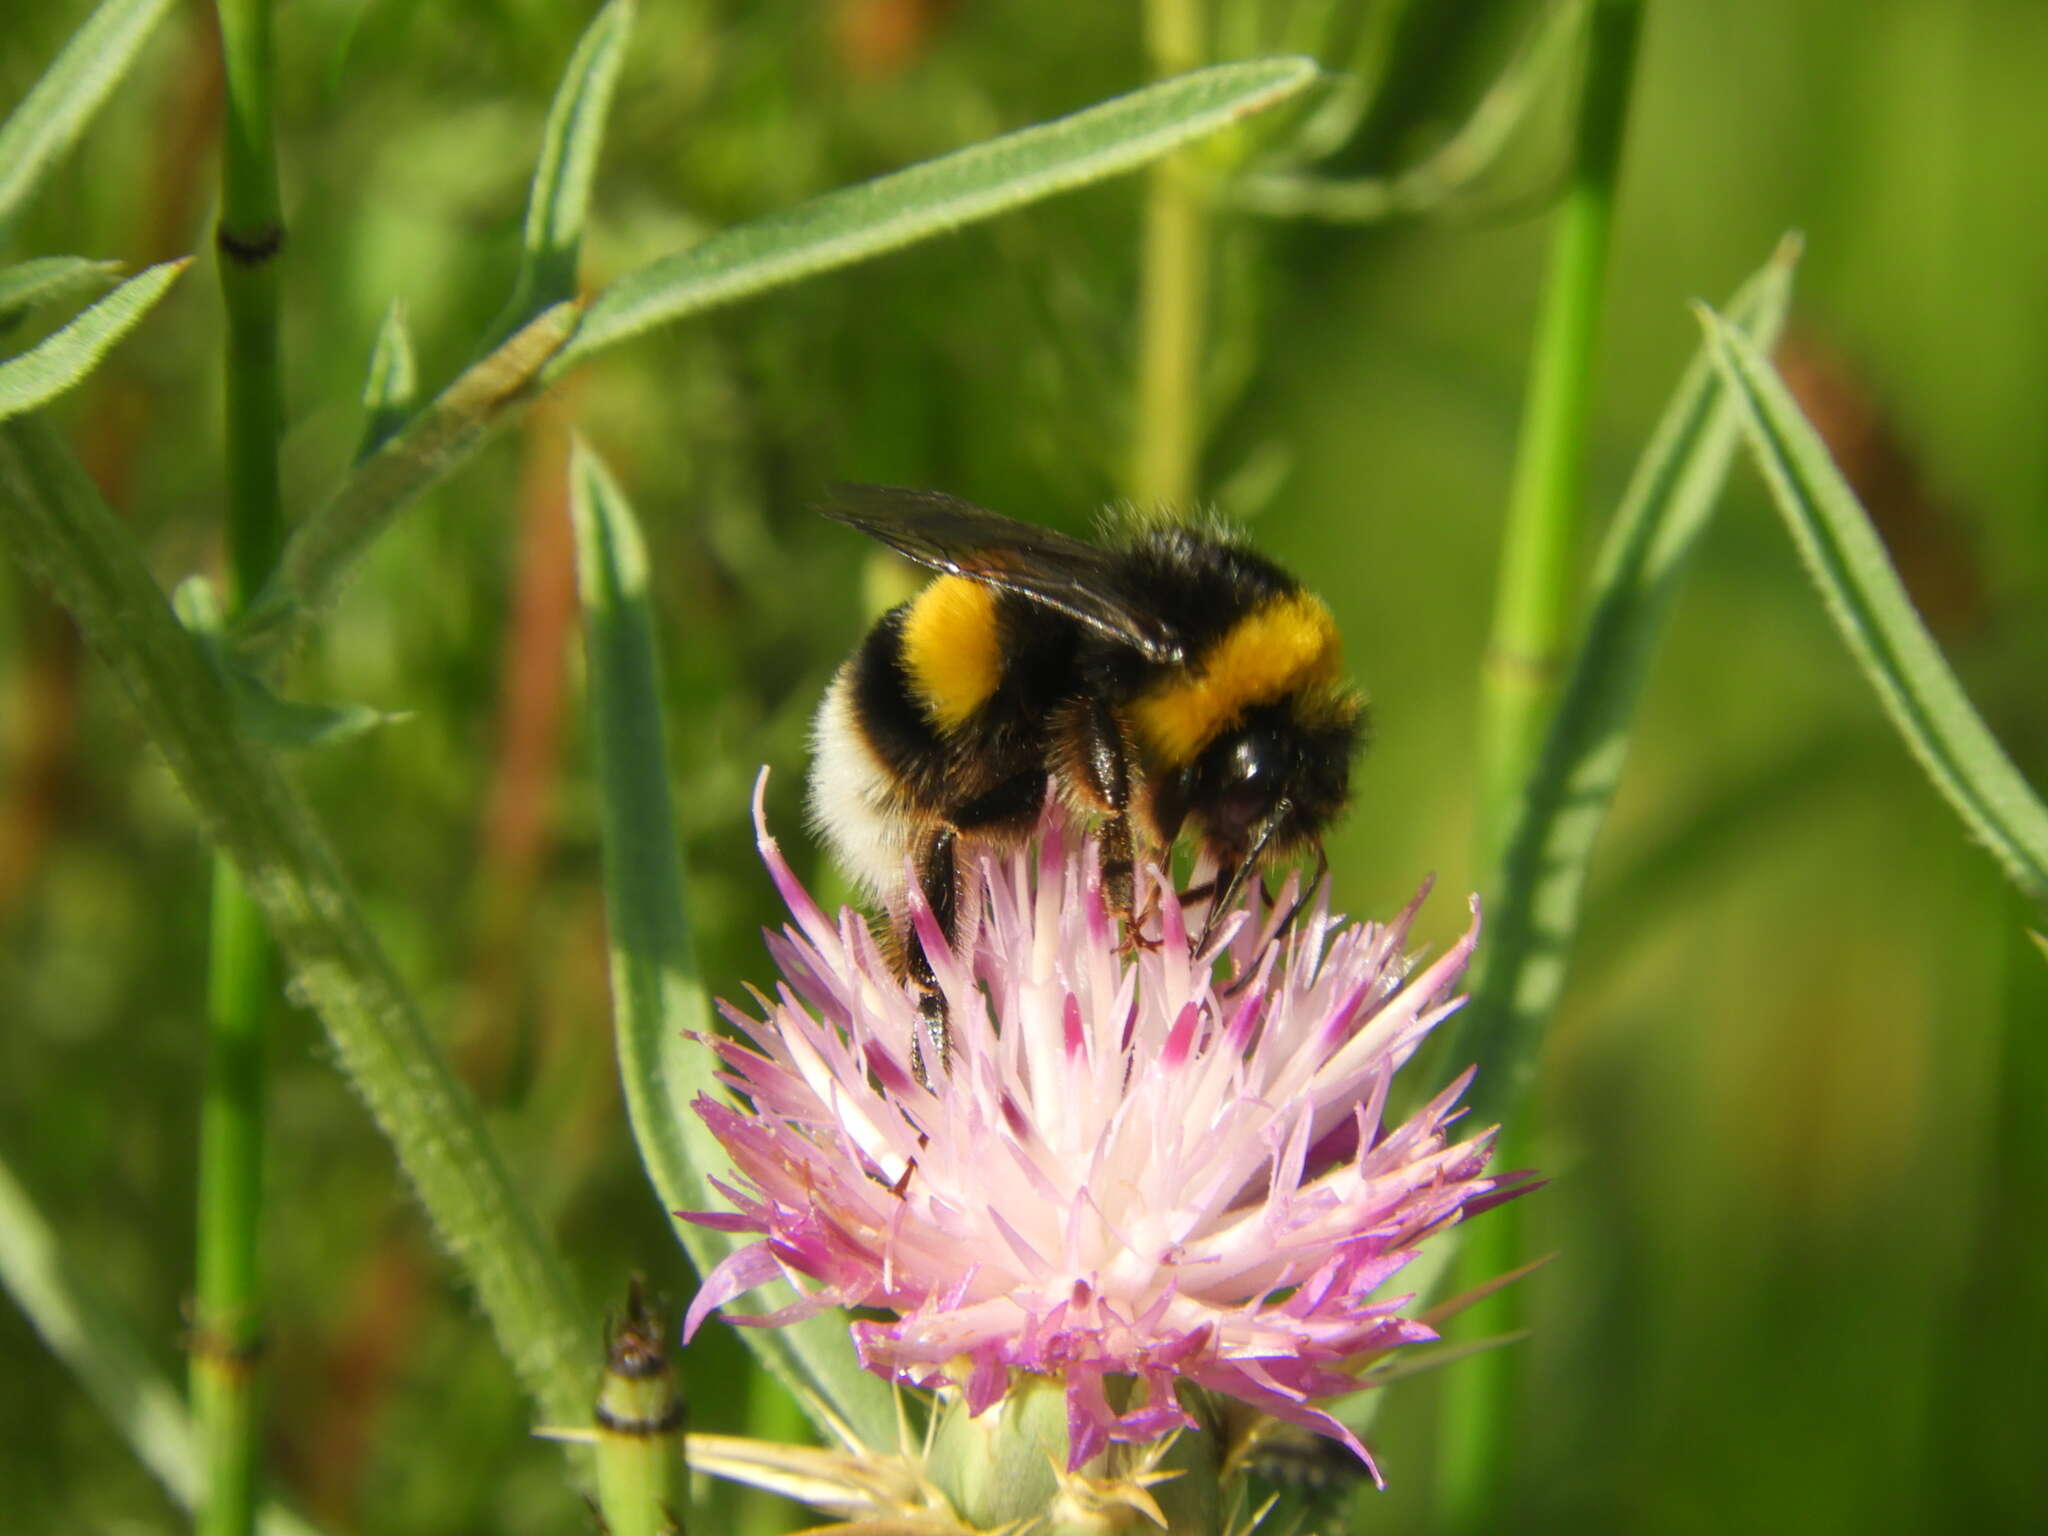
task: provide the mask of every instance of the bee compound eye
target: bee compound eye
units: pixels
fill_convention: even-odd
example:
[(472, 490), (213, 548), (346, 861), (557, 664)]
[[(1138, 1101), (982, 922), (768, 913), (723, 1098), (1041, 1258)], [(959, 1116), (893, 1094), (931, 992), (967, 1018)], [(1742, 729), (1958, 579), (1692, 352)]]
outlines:
[(1238, 733), (1231, 741), (1224, 760), (1221, 789), (1227, 795), (1254, 794), (1263, 800), (1272, 798), (1282, 763), (1281, 745), (1272, 732), (1262, 729), (1248, 729)]

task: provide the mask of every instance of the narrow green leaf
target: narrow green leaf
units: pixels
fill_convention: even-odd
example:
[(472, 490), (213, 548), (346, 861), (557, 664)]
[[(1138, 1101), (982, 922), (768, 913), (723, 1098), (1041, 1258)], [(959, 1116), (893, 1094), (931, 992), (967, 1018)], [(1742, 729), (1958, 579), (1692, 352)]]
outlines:
[(576, 333), (546, 370), (551, 377), (599, 350), (651, 328), (871, 257), (1034, 201), (1133, 169), (1175, 148), (1304, 92), (1318, 73), (1312, 59), (1279, 58), (1201, 68), (1056, 120), (1012, 133), (862, 184), (838, 190), (713, 236), (702, 243), (628, 274), (595, 297)]
[(291, 700), (278, 695), (265, 680), (242, 665), (225, 646), (223, 604), (210, 579), (194, 575), (181, 582), (172, 595), (172, 607), (181, 624), (195, 638), (233, 703), (237, 728), (252, 741), (271, 748), (300, 749), (337, 744), (403, 718), (360, 705), (323, 705)]
[(124, 690), (195, 810), (208, 839), (231, 860), (290, 967), (295, 995), (319, 1016), (339, 1062), (393, 1146), (445, 1246), (471, 1281), (507, 1360), (550, 1422), (577, 1422), (587, 1417), (599, 1344), (594, 1318), (584, 1310), (531, 1208), (515, 1188), (475, 1103), (450, 1070), (388, 958), (369, 929), (332, 849), (272, 755), (252, 747), (236, 727), (232, 702), (198, 639), (181, 627), (122, 525), (44, 421), (31, 417), (0, 424), (0, 538), (54, 592)]
[(1128, 169), (1296, 95), (1316, 77), (1314, 61), (1284, 57), (1197, 71), (875, 181), (838, 191), (718, 235), (691, 250), (654, 263), (599, 294), (581, 314), (571, 301), (544, 311), (454, 382), (423, 412), (381, 444), (292, 536), (274, 580), (237, 625), (236, 643), (250, 654), (266, 652), (323, 609), (363, 551), (409, 501), (464, 460), (509, 413), (573, 363), (643, 330), (848, 264)]
[(418, 391), (417, 369), (403, 302), (395, 299), (387, 310), (375, 341), (362, 396), (366, 416), (363, 433), (353, 460), (359, 465), (398, 432), (413, 410)]
[(285, 749), (309, 749), (345, 743), (386, 725), (403, 722), (407, 715), (388, 713), (363, 704), (323, 704), (284, 698), (259, 679), (223, 659), (223, 675), (234, 706), (237, 728), (250, 740), (264, 746)]
[[(579, 441), (571, 459), (572, 505), (601, 807), (617, 1050), (632, 1127), (647, 1172), (667, 1210), (714, 1210), (724, 1205), (708, 1178), (730, 1161), (692, 1106), (699, 1094), (721, 1096), (712, 1051), (684, 1034), (710, 1032), (711, 1012), (694, 956), (678, 834), (670, 800), (646, 553), (630, 507), (598, 458)], [(790, 1327), (739, 1330), (742, 1338), (781, 1379), (819, 1398), (871, 1444), (894, 1444), (893, 1408), (887, 1386), (858, 1367), (843, 1316), (822, 1313)], [(733, 1236), (681, 1222), (677, 1234), (701, 1276), (733, 1249)]]
[(0, 332), (4, 332), (30, 311), (46, 305), (54, 305), (99, 292), (119, 277), (121, 263), (73, 256), (58, 256), (33, 259), (0, 269)]
[(326, 604), (367, 547), (405, 504), (470, 454), (513, 407), (526, 399), (545, 360), (557, 350), (573, 325), (577, 306), (567, 303), (550, 308), (462, 374), (427, 407), (386, 440), (348, 476), (336, 493), (297, 528), (287, 543), (274, 576), (236, 624), (233, 642), (245, 653), (260, 652), (278, 644)]
[[(85, 1269), (64, 1252), (57, 1236), (5, 1163), (0, 1161), (0, 1281), (34, 1329), (97, 1404), (140, 1461), (184, 1509), (195, 1508), (201, 1476), (192, 1424), (180, 1394), (160, 1373), (131, 1326)], [(313, 1525), (273, 1502), (259, 1513), (258, 1529), (262, 1536), (317, 1536)]]
[(136, 325), (189, 263), (189, 257), (147, 268), (27, 352), (0, 363), (0, 421), (38, 408), (83, 380), (117, 341)]
[(0, 130), (0, 239), (4, 239), (15, 215), (70, 146), (125, 72), (156, 23), (170, 7), (170, 0), (106, 0), (73, 36)]
[(575, 297), (578, 285), (578, 257), (593, 178), (612, 97), (634, 21), (633, 0), (611, 0), (589, 25), (575, 49), (547, 114), (526, 217), (521, 265), (510, 302), (495, 331), (499, 336), (516, 329), (547, 306)]
[(1229, 191), (1233, 203), (1246, 211), (1277, 217), (1301, 217), (1360, 224), (1420, 215), (1466, 205), (1463, 195), (1502, 159), (1558, 69), (1585, 20), (1585, 8), (1574, 0), (1556, 0), (1533, 24), (1514, 55), (1457, 131), (1422, 161), (1391, 173), (1358, 177), (1330, 177), (1290, 169), (1246, 176)]
[[(1502, 1119), (1522, 1097), (1543, 1023), (1561, 991), (1593, 848), (1626, 761), (1631, 722), (1679, 574), (1717, 501), (1740, 432), (1735, 411), (1704, 348), (1690, 362), (1624, 493), (1596, 564), (1591, 611), (1534, 773), (1511, 824), (1499, 891), (1487, 905), (1487, 927), (1472, 999), (1461, 1015), (1451, 1056), (1478, 1062), (1473, 1115), (1482, 1123)], [(1764, 346), (1776, 337), (1789, 301), (1798, 244), (1790, 239), (1730, 303), (1730, 315)]]
[(1989, 850), (2011, 880), (2033, 901), (2048, 907), (2048, 809), (2016, 769), (1970, 702), (1914, 609), (1875, 530), (1823, 444), (1757, 346), (1703, 306), (1700, 314), (1718, 366), (1741, 406), (1747, 439), (1833, 621), (1908, 746), (1975, 838)]

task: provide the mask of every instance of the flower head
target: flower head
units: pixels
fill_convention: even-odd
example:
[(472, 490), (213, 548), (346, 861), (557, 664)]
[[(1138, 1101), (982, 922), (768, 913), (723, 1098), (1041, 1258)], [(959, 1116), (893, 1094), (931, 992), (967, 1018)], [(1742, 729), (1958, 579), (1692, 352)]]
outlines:
[[(1159, 943), (1129, 951), (1103, 900), (1093, 851), (1050, 813), (1032, 851), (984, 858), (957, 944), (949, 947), (913, 892), (913, 917), (950, 1011), (950, 1066), (925, 1086), (911, 1070), (919, 1007), (856, 912), (829, 917), (802, 888), (759, 820), (761, 851), (795, 921), (768, 941), (783, 978), (773, 999), (755, 993), (759, 1017), (725, 1008), (747, 1043), (717, 1039), (727, 1081), (752, 1107), (699, 1098), (697, 1108), (735, 1162), (734, 1213), (688, 1213), (692, 1221), (762, 1236), (707, 1275), (685, 1325), (771, 1278), (796, 1283), (800, 1300), (759, 1324), (786, 1321), (834, 1304), (887, 1310), (894, 1319), (852, 1324), (865, 1367), (916, 1386), (958, 1385), (972, 1414), (1003, 1398), (1017, 1370), (1064, 1378), (1072, 1467), (1116, 1441), (1146, 1442), (1193, 1421), (1173, 1389), (1183, 1379), (1366, 1451), (1316, 1400), (1359, 1390), (1358, 1371), (1389, 1349), (1436, 1335), (1399, 1311), (1413, 1297), (1382, 1294), (1428, 1236), (1521, 1190), (1485, 1173), (1492, 1132), (1454, 1141), (1448, 1131), (1469, 1072), (1398, 1125), (1383, 1118), (1393, 1073), (1460, 1000), (1451, 995), (1476, 939), (1477, 919), (1447, 955), (1420, 967), (1403, 953), (1420, 896), (1390, 924), (1349, 923), (1329, 911), (1325, 887), (1292, 924), (1249, 906), (1218, 923), (1212, 952), (1199, 954), (1167, 874), (1142, 866), (1140, 901), (1157, 892)], [(1113, 1402), (1106, 1378), (1134, 1380)]]

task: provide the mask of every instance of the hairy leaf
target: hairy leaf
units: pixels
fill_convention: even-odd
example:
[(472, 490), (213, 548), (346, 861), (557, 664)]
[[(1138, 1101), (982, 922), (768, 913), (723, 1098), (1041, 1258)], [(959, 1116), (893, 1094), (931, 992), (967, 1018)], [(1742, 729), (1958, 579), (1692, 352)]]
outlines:
[(1740, 404), (1748, 442), (1833, 621), (1907, 745), (1969, 830), (2032, 901), (2048, 906), (2048, 809), (2020, 774), (1969, 701), (1914, 608), (1865, 512), (1816, 433), (1760, 350), (1726, 321), (1702, 307), (1701, 316), (1717, 366)]
[(170, 0), (106, 0), (76, 32), (38, 82), (0, 128), (0, 239), (4, 239), (17, 213), (72, 144), (129, 67), (152, 29), (170, 7)]
[(399, 431), (413, 410), (418, 388), (416, 364), (403, 304), (395, 299), (387, 310), (375, 341), (362, 395), (365, 417), (363, 434), (354, 459), (360, 464)]
[[(616, 1041), (632, 1129), (646, 1170), (665, 1207), (672, 1211), (716, 1209), (723, 1203), (708, 1179), (729, 1160), (692, 1106), (699, 1094), (719, 1094), (713, 1051), (684, 1034), (709, 1032), (712, 1014), (696, 963), (663, 740), (661, 699), (645, 550), (633, 513), (599, 459), (579, 442), (572, 458), (572, 500), (589, 685), (589, 706), (599, 779)], [(887, 1387), (858, 1366), (843, 1317), (822, 1313), (789, 1327), (739, 1329), (742, 1338), (806, 1405), (819, 1400), (871, 1444), (894, 1444), (893, 1411)], [(676, 1231), (701, 1276), (732, 1250), (732, 1236), (681, 1222)]]
[(37, 258), (0, 269), (0, 334), (18, 322), (24, 315), (37, 308), (69, 301), (103, 290), (119, 277), (121, 263), (71, 256)]
[(1193, 71), (1094, 106), (799, 205), (729, 230), (621, 278), (593, 299), (575, 335), (548, 369), (555, 374), (598, 350), (668, 322), (895, 249), (1035, 200), (1129, 171), (1181, 145), (1298, 95), (1316, 78), (1316, 65), (1305, 58), (1275, 58)]
[(550, 305), (576, 297), (578, 282), (578, 258), (593, 179), (608, 112), (634, 20), (633, 0), (611, 0), (588, 26), (572, 56), (545, 120), (541, 153), (535, 169), (524, 229), (522, 260), (512, 296), (496, 329), (500, 335), (514, 330)]
[[(1473, 1092), (1477, 1119), (1498, 1120), (1520, 1099), (1542, 1026), (1561, 992), (1592, 852), (1625, 764), (1633, 716), (1678, 577), (1726, 482), (1739, 431), (1736, 413), (1704, 348), (1692, 359), (1637, 466), (1603, 544), (1596, 570), (1591, 611), (1535, 769), (1509, 832), (1501, 886), (1488, 905), (1489, 933), (1481, 952), (1474, 994), (1448, 1052), (1480, 1066)], [(1775, 338), (1789, 301), (1797, 244), (1788, 240), (1765, 268), (1732, 299), (1729, 313), (1764, 346)]]
[(0, 421), (39, 408), (85, 379), (107, 351), (136, 325), (189, 263), (189, 257), (151, 267), (128, 281), (27, 352), (0, 363)]

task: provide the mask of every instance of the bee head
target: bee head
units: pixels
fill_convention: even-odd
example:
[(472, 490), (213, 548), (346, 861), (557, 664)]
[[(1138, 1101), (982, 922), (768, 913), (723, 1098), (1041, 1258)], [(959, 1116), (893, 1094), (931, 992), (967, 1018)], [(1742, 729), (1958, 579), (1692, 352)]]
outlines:
[(1296, 694), (1253, 708), (1216, 736), (1186, 765), (1167, 774), (1155, 787), (1151, 814), (1163, 844), (1187, 830), (1222, 864), (1243, 865), (1285, 855), (1315, 843), (1348, 801), (1351, 762), (1363, 740), (1363, 705), (1354, 693), (1332, 691)]

